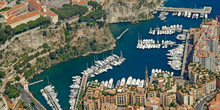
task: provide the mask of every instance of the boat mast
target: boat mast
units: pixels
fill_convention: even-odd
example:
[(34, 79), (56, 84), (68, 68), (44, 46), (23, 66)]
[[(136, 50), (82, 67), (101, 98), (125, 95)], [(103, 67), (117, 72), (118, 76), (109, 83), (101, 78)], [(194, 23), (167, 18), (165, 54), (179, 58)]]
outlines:
[(48, 84), (49, 86), (49, 77), (47, 75)]
[(120, 57), (123, 58), (123, 55), (121, 50), (120, 53)]

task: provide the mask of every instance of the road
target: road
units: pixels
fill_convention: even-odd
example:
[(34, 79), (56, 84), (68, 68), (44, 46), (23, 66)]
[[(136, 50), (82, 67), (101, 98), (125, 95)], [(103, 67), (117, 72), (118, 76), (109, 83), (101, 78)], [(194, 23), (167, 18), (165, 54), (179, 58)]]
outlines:
[(41, 102), (39, 102), (31, 95), (21, 87), (20, 86), (16, 88), (21, 92), (21, 95), (22, 101), (23, 99), (25, 103), (30, 107), (31, 107), (31, 102), (34, 101), (35, 105), (35, 106), (37, 109), (38, 110), (46, 110), (46, 108), (43, 108), (45, 107), (41, 104), (39, 103)]
[(204, 103), (211, 98), (215, 96), (215, 94), (212, 94), (208, 96), (201, 101), (200, 101), (199, 105), (198, 103), (197, 106), (193, 109), (196, 110), (202, 110), (204, 106)]

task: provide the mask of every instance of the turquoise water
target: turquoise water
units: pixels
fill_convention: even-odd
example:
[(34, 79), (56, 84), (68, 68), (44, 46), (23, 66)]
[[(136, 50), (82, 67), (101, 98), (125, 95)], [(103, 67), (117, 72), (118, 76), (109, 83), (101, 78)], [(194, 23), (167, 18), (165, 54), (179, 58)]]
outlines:
[[(155, 18), (149, 21), (144, 21), (137, 24), (125, 23), (119, 23), (110, 25), (112, 33), (116, 37), (127, 28), (130, 29), (117, 41), (117, 45), (113, 52), (119, 55), (121, 50), (123, 52), (123, 56), (127, 59), (121, 66), (114, 67), (114, 69), (93, 78), (93, 79), (97, 79), (100, 81), (104, 80), (108, 80), (113, 77), (114, 83), (123, 77), (128, 78), (126, 77), (132, 76), (135, 78), (139, 78), (144, 79), (145, 75), (144, 76), (145, 70), (146, 65), (149, 71), (154, 68), (160, 68), (163, 70), (173, 71), (167, 64), (167, 60), (166, 56), (167, 50), (172, 48), (164, 49), (141, 50), (137, 50), (136, 47), (138, 36), (138, 32), (142, 38), (149, 38), (158, 39), (154, 36), (148, 35), (149, 28), (158, 26), (160, 27), (163, 25), (182, 24), (185, 29), (189, 29), (191, 27), (199, 27), (202, 20), (201, 19), (195, 20), (185, 18), (181, 17), (174, 17), (170, 14), (169, 14), (166, 21), (160, 21), (156, 14)], [(97, 55), (91, 55), (84, 57), (77, 58), (68, 60), (68, 61), (57, 64), (46, 70), (39, 75), (34, 76), (31, 82), (43, 79), (44, 81), (38, 84), (28, 87), (33, 94), (46, 108), (50, 110), (51, 108), (46, 102), (44, 98), (41, 96), (40, 89), (47, 85), (47, 76), (49, 77), (50, 81), (56, 88), (58, 92), (58, 98), (63, 109), (68, 109), (69, 105), (68, 100), (69, 102), (69, 87), (72, 83), (72, 76), (77, 75), (81, 75), (80, 72), (85, 69), (87, 62), (90, 66), (95, 57), (101, 59), (106, 56), (110, 55), (112, 51), (108, 51)], [(203, 8), (203, 6), (212, 6), (213, 8), (211, 15), (209, 17), (215, 18), (216, 15), (220, 15), (220, 0), (166, 0), (164, 3), (165, 6), (179, 7), (198, 8)], [(175, 41), (176, 34), (171, 36), (166, 36), (166, 39), (169, 39)], [(174, 71), (174, 75), (180, 75), (180, 71)], [(159, 40), (165, 39), (165, 36), (159, 36)], [(179, 40), (175, 42), (180, 43)]]

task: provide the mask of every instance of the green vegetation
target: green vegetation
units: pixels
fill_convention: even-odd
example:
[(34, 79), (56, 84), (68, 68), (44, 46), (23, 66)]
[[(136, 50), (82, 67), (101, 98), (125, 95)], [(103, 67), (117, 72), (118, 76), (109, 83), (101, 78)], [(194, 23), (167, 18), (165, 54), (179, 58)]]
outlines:
[(16, 3), (16, 4), (20, 4), (20, 0), (17, 0)]
[(64, 4), (62, 8), (56, 9), (52, 8), (51, 11), (55, 12), (54, 13), (58, 14), (59, 18), (60, 19), (62, 20), (71, 18), (72, 17), (77, 15), (81, 15), (85, 14), (88, 10), (89, 9), (85, 6), (78, 5), (76, 4), (72, 6), (69, 4)]
[(12, 28), (9, 26), (4, 26), (4, 25), (0, 23), (0, 44), (6, 43), (5, 42), (9, 39), (11, 39), (14, 34), (13, 32), (14, 32)]
[(2, 9), (1, 8), (0, 12), (10, 10), (8, 9), (12, 9), (10, 7), (6, 7)]
[(20, 81), (20, 77), (18, 76), (16, 76), (15, 79), (16, 81)]
[(24, 109), (26, 109), (30, 110), (30, 107), (27, 105), (26, 104), (22, 99), (20, 102), (20, 105), (24, 107)]
[(42, 17), (38, 18), (38, 19), (34, 21), (30, 21), (26, 24), (21, 24), (17, 26), (13, 29), (15, 34), (18, 34), (26, 31), (37, 27), (40, 26), (48, 26), (50, 24), (50, 20), (45, 17)]
[(89, 5), (93, 7), (92, 10), (102, 10), (102, 6), (98, 3), (93, 1), (88, 1), (88, 5)]
[(104, 11), (100, 10), (96, 10), (94, 11), (89, 13), (88, 15), (82, 16), (79, 17), (79, 22), (92, 22), (102, 18), (103, 16), (105, 18), (106, 15), (105, 15)]
[(42, 17), (38, 18), (38, 19), (34, 21), (30, 21), (26, 24), (21, 24), (12, 29), (11, 27), (7, 25), (6, 27), (4, 24), (0, 24), (0, 44), (4, 44), (7, 40), (13, 38), (11, 37), (17, 34), (19, 34), (28, 30), (35, 28), (39, 26), (48, 26), (50, 23), (49, 19), (48, 19), (44, 17)]
[(171, 102), (169, 106), (170, 107), (178, 107), (176, 106), (178, 105), (173, 102)]
[(11, 84), (11, 82), (8, 82), (6, 85), (4, 93), (8, 96), (8, 98), (12, 99), (15, 98), (19, 97), (20, 96), (20, 92), (17, 90), (16, 86)]
[(6, 74), (5, 72), (0, 70), (0, 78), (4, 78)]

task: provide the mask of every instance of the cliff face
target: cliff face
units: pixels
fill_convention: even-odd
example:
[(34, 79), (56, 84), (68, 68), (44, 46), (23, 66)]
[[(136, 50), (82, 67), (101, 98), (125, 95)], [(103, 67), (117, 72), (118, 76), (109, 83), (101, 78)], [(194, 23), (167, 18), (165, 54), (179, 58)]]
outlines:
[(161, 4), (162, 0), (110, 0), (103, 5), (103, 10), (105, 10), (107, 14), (106, 18), (106, 22), (110, 23), (123, 22), (134, 22), (142, 20), (145, 20), (153, 18), (153, 15), (149, 12), (153, 10)]
[[(9, 44), (6, 49), (2, 50), (0, 54), (4, 57), (0, 59), (0, 68), (8, 73), (21, 73), (26, 77), (33, 76), (27, 73), (27, 71), (32, 70), (31, 74), (32, 73), (37, 73), (44, 69), (45, 69), (58, 62), (66, 60), (70, 58), (87, 55), (91, 53), (97, 53), (109, 50), (114, 48), (116, 40), (114, 38), (108, 26), (104, 26), (100, 28), (100, 27), (96, 25), (88, 26), (84, 24), (76, 25), (72, 25), (72, 30), (68, 32), (64, 31), (63, 27), (56, 29), (37, 29), (31, 30), (21, 35), (16, 39)], [(51, 59), (49, 54), (53, 52), (58, 53), (56, 55), (56, 59)], [(31, 64), (31, 68), (25, 66), (27, 62)], [(19, 69), (17, 70), (14, 69), (15, 65), (19, 65)], [(69, 36), (65, 36), (65, 32), (70, 34)], [(42, 34), (46, 31), (46, 35)], [(49, 46), (44, 46), (47, 44)]]

